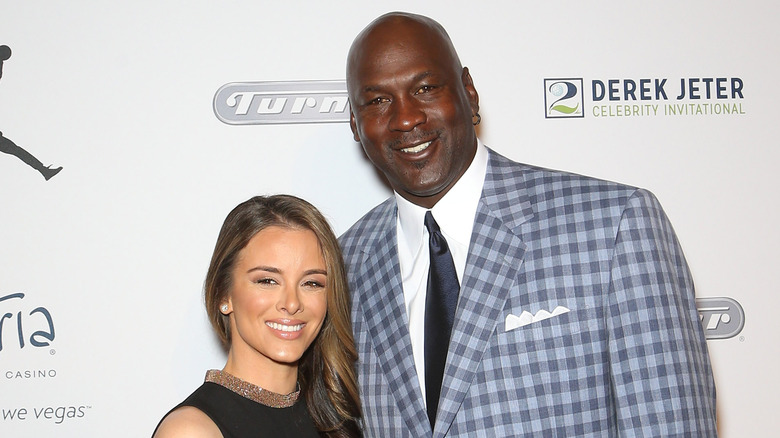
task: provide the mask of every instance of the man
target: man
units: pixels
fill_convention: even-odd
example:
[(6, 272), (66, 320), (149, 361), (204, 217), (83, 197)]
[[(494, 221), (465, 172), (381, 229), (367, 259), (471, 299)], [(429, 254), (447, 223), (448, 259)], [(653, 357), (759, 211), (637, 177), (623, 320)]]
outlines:
[[(715, 388), (705, 342), (695, 307), (691, 277), (671, 225), (653, 195), (641, 189), (515, 163), (486, 148), (477, 138), (474, 127), (480, 121), (477, 91), (467, 68), (462, 67), (445, 29), (427, 17), (393, 12), (378, 18), (357, 36), (348, 54), (347, 77), (353, 135), (375, 166), (385, 175), (396, 194), (361, 218), (341, 239), (353, 296), (353, 327), (359, 355), (358, 371), (366, 436), (378, 437), (513, 437), (715, 437)], [(457, 306), (452, 314), (430, 323), (431, 314), (446, 313), (453, 290)], [(447, 266), (453, 266), (457, 278), (447, 287), (437, 286), (450, 276)], [(441, 360), (442, 371), (431, 365)]]
[[(39, 172), (47, 181), (61, 171), (62, 167), (53, 168), (46, 166), (31, 154), (27, 151), (9, 139), (3, 136), (2, 132), (0, 132), (0, 152), (16, 156), (26, 164)], [(2, 74), (3, 62), (9, 59), (12, 53), (10, 48), (5, 45), (0, 45), (0, 78), (2, 78)]]

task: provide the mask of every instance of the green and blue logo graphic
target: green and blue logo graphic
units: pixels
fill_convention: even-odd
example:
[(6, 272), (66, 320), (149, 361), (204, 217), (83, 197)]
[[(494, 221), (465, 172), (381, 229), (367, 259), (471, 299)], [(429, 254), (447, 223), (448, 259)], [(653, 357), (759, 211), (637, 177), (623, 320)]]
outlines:
[(545, 105), (546, 109), (545, 118), (580, 118), (584, 117), (583, 106), (584, 108), (583, 83), (583, 78), (562, 78), (558, 79), (544, 79), (545, 91)]

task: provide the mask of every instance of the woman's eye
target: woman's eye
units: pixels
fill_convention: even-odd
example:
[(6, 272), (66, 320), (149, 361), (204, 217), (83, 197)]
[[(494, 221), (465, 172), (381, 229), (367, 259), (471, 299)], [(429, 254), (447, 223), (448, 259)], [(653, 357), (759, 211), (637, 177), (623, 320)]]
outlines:
[(260, 284), (267, 285), (271, 285), (276, 284), (276, 281), (274, 279), (270, 278), (261, 278), (257, 280), (256, 279), (255, 283)]
[(304, 282), (304, 286), (306, 287), (313, 288), (324, 288), (325, 286), (324, 284), (318, 281), (311, 280), (309, 281)]

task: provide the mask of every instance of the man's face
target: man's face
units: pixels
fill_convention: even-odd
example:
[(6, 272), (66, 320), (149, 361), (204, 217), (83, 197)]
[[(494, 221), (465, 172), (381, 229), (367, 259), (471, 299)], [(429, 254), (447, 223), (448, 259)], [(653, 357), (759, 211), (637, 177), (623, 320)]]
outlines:
[(478, 108), (478, 97), (467, 69), (460, 69), (451, 48), (439, 33), (419, 23), (385, 23), (376, 27), (354, 46), (348, 69), (348, 86), (352, 113), (351, 126), (356, 141), (360, 142), (366, 154), (376, 167), (382, 171), (395, 191), (415, 204), (430, 208), (454, 185), (470, 164), (476, 151), (476, 137), (471, 118)]

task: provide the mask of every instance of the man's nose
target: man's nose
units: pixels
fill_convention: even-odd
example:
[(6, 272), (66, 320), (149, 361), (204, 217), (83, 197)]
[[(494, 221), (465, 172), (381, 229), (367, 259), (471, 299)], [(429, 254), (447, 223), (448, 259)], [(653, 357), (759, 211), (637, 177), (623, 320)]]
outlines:
[(412, 98), (404, 98), (402, 99), (396, 99), (392, 104), (391, 110), (392, 112), (389, 124), (391, 130), (408, 132), (412, 130), (417, 126), (424, 123), (428, 118), (419, 103)]

